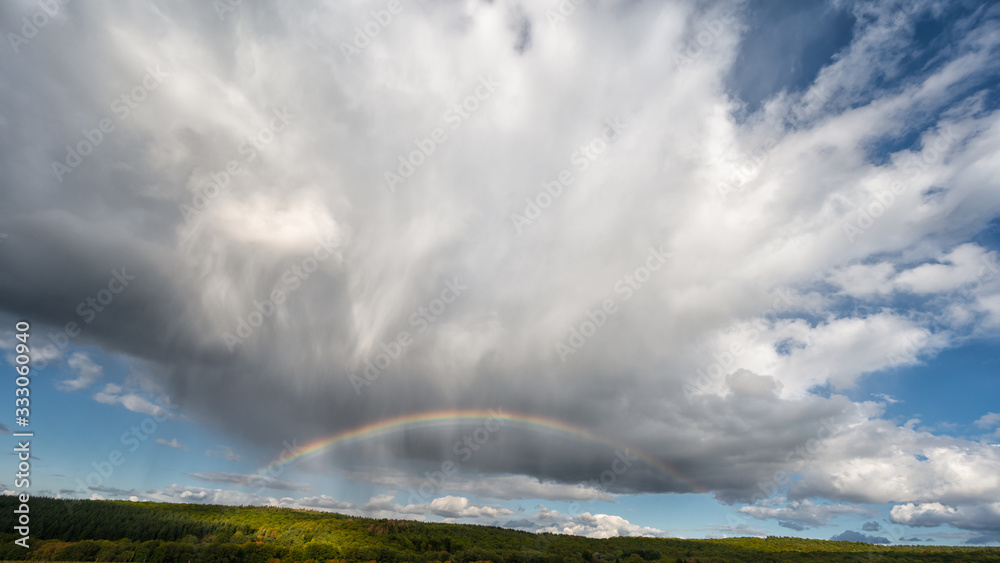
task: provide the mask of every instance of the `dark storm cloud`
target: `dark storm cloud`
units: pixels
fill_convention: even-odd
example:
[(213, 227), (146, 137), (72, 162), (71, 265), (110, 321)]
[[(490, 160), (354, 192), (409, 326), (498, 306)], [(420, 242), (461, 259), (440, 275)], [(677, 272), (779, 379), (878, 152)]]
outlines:
[[(459, 474), (523, 474), (556, 484), (589, 483), (613, 493), (710, 491), (726, 502), (775, 497), (789, 487), (788, 471), (802, 470), (811, 480), (794, 486), (835, 498), (868, 498), (871, 479), (841, 491), (830, 475), (845, 450), (868, 469), (887, 461), (886, 439), (920, 448), (928, 438), (901, 427), (882, 428), (877, 407), (808, 391), (834, 382), (840, 386), (893, 365), (884, 351), (918, 322), (893, 312), (853, 318), (807, 287), (857, 259), (920, 247), (906, 260), (929, 260), (1000, 211), (1000, 199), (979, 180), (950, 177), (960, 165), (987, 167), (990, 116), (968, 108), (949, 117), (962, 139), (933, 170), (975, 201), (954, 207), (958, 221), (905, 227), (906, 237), (878, 236), (924, 203), (903, 202), (855, 247), (840, 230), (855, 211), (839, 203), (867, 181), (902, 170), (876, 170), (855, 157), (875, 128), (892, 126), (909, 104), (942, 103), (944, 92), (880, 90), (871, 116), (833, 116), (814, 130), (786, 130), (784, 116), (815, 110), (805, 101), (783, 98), (755, 126), (735, 127), (719, 80), (730, 67), (744, 29), (717, 5), (637, 4), (608, 13), (583, 6), (560, 26), (546, 26), (545, 10), (531, 5), (410, 3), (359, 47), (354, 36), (374, 16), (340, 6), (243, 5), (220, 18), (210, 4), (71, 4), (17, 52), (0, 55), (2, 138), (0, 281), (0, 310), (38, 324), (56, 352), (70, 342), (128, 356), (148, 368), (176, 404), (196, 420), (278, 451), (287, 440), (303, 443), (388, 417), (444, 409), (495, 409), (551, 417), (604, 437), (611, 445), (508, 428), (459, 465)], [(322, 460), (350, 468), (431, 466), (456, 457), (454, 446), (474, 425), (431, 432), (408, 432), (347, 448)], [(756, 168), (746, 182), (783, 186), (780, 196), (722, 202), (715, 188), (767, 144), (772, 168)], [(858, 56), (848, 53), (823, 79), (845, 89), (869, 83), (851, 72)], [(989, 63), (971, 40), (962, 66), (939, 80), (961, 80)], [(677, 57), (702, 23), (719, 32), (695, 59)], [(643, 451), (669, 470), (638, 462), (617, 473), (615, 446)], [(25, 1), (3, 7), (0, 29), (14, 29), (36, 6)], [(215, 498), (213, 491), (177, 488), (169, 498)], [(245, 476), (215, 473), (192, 477), (233, 484)], [(776, 345), (790, 339), (803, 344), (778, 355)], [(390, 192), (386, 173), (406, 176)], [(916, 484), (892, 499), (915, 498)], [(718, 361), (725, 375), (708, 379)]]

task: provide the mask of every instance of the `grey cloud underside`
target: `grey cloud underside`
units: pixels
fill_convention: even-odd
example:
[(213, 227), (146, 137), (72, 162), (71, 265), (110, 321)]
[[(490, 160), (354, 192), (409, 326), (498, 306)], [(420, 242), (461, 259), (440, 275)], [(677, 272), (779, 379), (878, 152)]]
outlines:
[(832, 541), (844, 541), (859, 542), (877, 544), (887, 544), (891, 543), (887, 538), (880, 536), (868, 535), (851, 530), (847, 530), (830, 538)]
[[(809, 103), (781, 97), (755, 121), (736, 127), (721, 83), (740, 44), (739, 9), (710, 48), (687, 66), (674, 58), (698, 21), (722, 17), (716, 4), (592, 6), (553, 28), (538, 7), (472, 3), (456, 9), (437, 2), (412, 2), (363, 51), (347, 60), (340, 45), (369, 15), (339, 7), (243, 6), (220, 20), (208, 4), (67, 5), (65, 22), (54, 22), (17, 53), (0, 56), (3, 127), (0, 226), (0, 309), (56, 331), (72, 320), (83, 328), (73, 342), (136, 358), (187, 415), (278, 452), (288, 440), (301, 444), (386, 417), (451, 408), (501, 409), (562, 420), (643, 452), (673, 468), (683, 479), (638, 462), (605, 487), (615, 493), (711, 491), (726, 502), (749, 500), (789, 465), (789, 455), (822, 433), (824, 419), (852, 422), (840, 431), (861, 435), (878, 408), (809, 395), (808, 388), (835, 380), (844, 384), (888, 366), (881, 354), (867, 364), (834, 350), (824, 355), (821, 329), (838, 330), (838, 316), (813, 288), (839, 268), (873, 255), (899, 258), (900, 264), (933, 259), (974, 234), (1000, 212), (989, 146), (997, 119), (973, 99), (949, 100), (943, 93), (878, 91), (873, 99), (903, 110), (915, 104), (953, 104), (949, 119), (963, 140), (951, 149), (955, 163), (934, 173), (954, 187), (936, 214), (917, 222), (888, 216), (854, 246), (840, 232), (862, 180), (875, 172), (856, 152), (874, 133), (856, 133), (858, 114), (825, 126)], [(463, 474), (527, 475), (558, 483), (592, 483), (615, 462), (614, 448), (505, 427), (458, 469)], [(476, 425), (412, 432), (335, 451), (318, 462), (353, 469), (380, 466), (432, 468), (456, 457), (452, 446)], [(759, 186), (786, 186), (765, 205), (747, 199), (721, 204), (715, 186), (770, 138), (778, 140)], [(767, 318), (761, 336), (747, 339), (747, 371), (690, 397), (689, 388), (726, 340), (755, 318)], [(116, 130), (60, 183), (50, 166), (103, 117), (115, 119)], [(837, 452), (816, 450), (798, 467), (814, 477), (797, 494), (870, 500), (875, 493), (823, 484), (823, 463)], [(521, 233), (511, 219), (565, 168), (574, 171), (574, 183)], [(621, 309), (563, 363), (555, 347), (609, 298)], [(449, 137), (392, 193), (383, 177), (438, 127)], [(351, 379), (403, 330), (414, 340), (360, 395)], [(109, 108), (157, 63), (169, 76), (121, 121)], [(136, 278), (87, 324), (76, 311), (123, 267)], [(225, 339), (278, 287), (288, 299), (231, 352)], [(243, 171), (189, 219), (180, 208), (233, 159)], [(581, 171), (571, 157), (618, 115), (628, 128)], [(296, 117), (250, 160), (239, 149), (284, 106)], [(424, 332), (411, 319), (456, 278), (466, 288)], [(501, 85), (456, 129), (445, 112), (475, 92), (486, 76)], [(616, 283), (646, 264), (652, 247), (672, 256), (625, 300)], [(326, 240), (335, 250), (293, 288), (286, 279)], [(774, 355), (774, 344), (797, 331), (818, 337), (799, 355)], [(782, 315), (814, 319), (796, 326), (767, 314), (782, 287), (798, 296)], [(846, 89), (871, 84), (840, 64), (822, 78)], [(896, 127), (897, 110), (872, 106), (870, 121)], [(16, 29), (21, 11), (7, 6), (0, 17), (4, 29)], [(845, 360), (835, 373), (825, 374), (819, 364), (830, 357)], [(960, 72), (972, 74), (984, 63), (972, 56)], [(859, 460), (880, 458), (877, 451), (854, 451)]]

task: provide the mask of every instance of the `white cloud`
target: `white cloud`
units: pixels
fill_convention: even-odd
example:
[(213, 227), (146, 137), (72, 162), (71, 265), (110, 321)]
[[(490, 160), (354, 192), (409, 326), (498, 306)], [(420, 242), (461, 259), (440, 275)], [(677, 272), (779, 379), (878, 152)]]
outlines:
[(965, 505), (951, 506), (937, 502), (927, 503), (909, 503), (892, 507), (890, 518), (893, 522), (910, 526), (931, 527), (947, 524), (963, 529), (1000, 532), (1000, 502), (984, 503), (973, 505)]
[(793, 485), (790, 496), (798, 499), (820, 497), (868, 503), (902, 502), (960, 504), (986, 503), (1000, 501), (1000, 454), (998, 448), (985, 444), (914, 430), (911, 423), (900, 428), (888, 421), (857, 415), (839, 425), (840, 431), (823, 441), (817, 452), (806, 461), (801, 470), (802, 479)]
[(981, 268), (988, 263), (989, 253), (975, 243), (968, 243), (954, 248), (945, 254), (939, 257), (937, 263), (924, 264), (902, 272), (895, 278), (895, 284), (902, 289), (918, 293), (929, 293), (949, 291), (954, 290), (975, 282)]
[(984, 415), (975, 421), (974, 424), (978, 427), (985, 429), (992, 428), (1000, 424), (1000, 413), (995, 413), (991, 412)]
[(107, 384), (102, 391), (95, 393), (94, 398), (98, 402), (110, 405), (120, 404), (128, 410), (134, 412), (160, 417), (173, 417), (164, 407), (155, 404), (148, 399), (132, 392), (123, 393), (123, 387), (113, 384)]
[(890, 395), (883, 393), (876, 393), (872, 395), (888, 404), (893, 404), (903, 402)]
[(162, 438), (157, 438), (156, 441), (158, 443), (169, 447), (177, 449), (181, 449), (187, 451), (188, 447), (181, 443), (175, 438), (168, 441)]
[(72, 379), (58, 381), (56, 385), (58, 389), (69, 392), (87, 388), (103, 377), (103, 368), (92, 361), (86, 353), (82, 352), (73, 352), (67, 360), (67, 365), (76, 373), (76, 377)]
[(131, 496), (135, 496), (142, 500), (161, 502), (186, 503), (190, 502), (208, 504), (280, 506), (279, 500), (274, 497), (266, 497), (254, 492), (213, 489), (175, 484), (166, 487), (147, 490)]
[(810, 526), (822, 526), (827, 524), (835, 518), (843, 516), (864, 516), (875, 515), (872, 509), (850, 504), (818, 504), (806, 499), (799, 501), (792, 501), (781, 507), (757, 506), (740, 507), (737, 512), (749, 515), (760, 520), (773, 519), (795, 522)]
[(551, 524), (537, 528), (536, 533), (548, 533), (583, 536), (593, 538), (606, 538), (622, 536), (637, 537), (654, 537), (667, 536), (666, 532), (655, 528), (636, 525), (617, 515), (583, 513), (572, 517), (562, 515), (555, 511), (551, 511), (541, 507), (537, 517), (540, 521), (558, 521)]
[[(740, 351), (730, 370), (738, 366), (758, 374), (769, 374), (775, 378), (784, 397), (803, 397), (810, 387), (831, 384), (837, 389), (851, 388), (861, 376), (890, 368), (915, 364), (944, 347), (949, 341), (946, 334), (932, 334), (917, 321), (892, 312), (880, 312), (864, 316), (831, 318), (811, 324), (801, 319), (776, 321), (763, 324), (739, 322), (716, 334), (712, 348), (704, 353), (707, 358), (728, 354), (733, 345), (739, 345)], [(782, 343), (786, 344), (785, 351), (778, 351)]]
[(514, 514), (513, 510), (497, 506), (476, 504), (472, 503), (465, 497), (449, 495), (435, 498), (426, 503), (402, 505), (391, 503), (393, 495), (378, 495), (370, 499), (362, 508), (365, 512), (373, 512), (379, 514), (393, 512), (404, 514), (425, 516), (431, 514), (447, 518), (468, 518), (491, 517)]
[(839, 287), (841, 292), (854, 297), (865, 297), (890, 293), (894, 290), (890, 279), (895, 272), (894, 266), (886, 261), (872, 265), (856, 264), (833, 271), (829, 277), (829, 281)]

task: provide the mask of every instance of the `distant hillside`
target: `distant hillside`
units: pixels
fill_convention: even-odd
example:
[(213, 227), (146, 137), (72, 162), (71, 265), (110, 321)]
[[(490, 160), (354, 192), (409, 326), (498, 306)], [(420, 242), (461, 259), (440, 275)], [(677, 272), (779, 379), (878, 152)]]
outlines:
[(1000, 561), (1000, 548), (946, 547), (888, 547), (856, 543), (784, 538), (738, 538), (719, 540), (689, 540), (646, 538), (615, 538), (602, 540), (546, 534), (534, 534), (495, 527), (358, 518), (329, 513), (288, 509), (115, 501), (59, 500), (33, 497), (30, 502), (30, 550), (15, 545), (13, 511), (17, 505), (15, 497), (0, 497), (0, 558), (10, 560), (80, 561), (217, 562), (243, 561), (266, 563), (323, 561), (405, 563), (489, 561), (499, 563), (643, 563), (647, 561), (751, 562), (774, 561), (930, 561), (953, 562)]

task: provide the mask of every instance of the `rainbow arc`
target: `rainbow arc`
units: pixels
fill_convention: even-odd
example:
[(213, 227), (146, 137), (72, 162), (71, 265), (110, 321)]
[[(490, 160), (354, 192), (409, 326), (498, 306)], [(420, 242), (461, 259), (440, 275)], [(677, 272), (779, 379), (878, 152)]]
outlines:
[(560, 438), (586, 443), (600, 444), (613, 450), (626, 451), (649, 467), (682, 483), (695, 492), (705, 493), (709, 491), (678, 470), (629, 445), (601, 436), (586, 429), (554, 419), (535, 415), (479, 409), (455, 409), (414, 413), (380, 420), (322, 438), (300, 447), (282, 457), (270, 465), (262, 474), (275, 472), (279, 469), (305, 460), (317, 457), (338, 447), (369, 441), (411, 430), (451, 426), (461, 423), (499, 421), (506, 427), (513, 427)]

